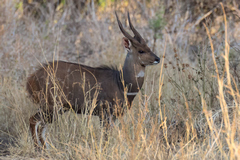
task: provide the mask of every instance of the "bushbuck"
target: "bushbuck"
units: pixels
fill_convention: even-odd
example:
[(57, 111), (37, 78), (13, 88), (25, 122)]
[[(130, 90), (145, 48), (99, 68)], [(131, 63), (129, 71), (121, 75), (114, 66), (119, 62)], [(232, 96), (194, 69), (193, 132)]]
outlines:
[[(46, 124), (53, 121), (56, 113), (63, 112), (67, 109), (72, 109), (77, 113), (88, 113), (99, 117), (101, 122), (109, 124), (111, 119), (114, 119), (118, 116), (122, 115), (124, 109), (123, 105), (125, 97), (127, 97), (126, 103), (130, 108), (133, 100), (143, 85), (144, 79), (145, 67), (149, 65), (157, 64), (160, 62), (160, 58), (153, 53), (144, 40), (131, 23), (130, 17), (128, 12), (128, 20), (130, 28), (134, 34), (132, 37), (123, 27), (122, 24), (119, 20), (117, 13), (115, 13), (118, 24), (119, 27), (124, 36), (122, 39), (123, 45), (127, 51), (127, 54), (123, 68), (120, 70), (115, 69), (112, 67), (99, 67), (95, 68), (79, 64), (61, 61), (48, 62), (36, 71), (28, 78), (26, 87), (29, 94), (34, 101), (35, 102), (40, 104), (40, 108), (38, 112), (29, 119), (30, 123), (30, 129), (35, 147), (47, 147), (45, 135), (46, 131)], [(86, 95), (88, 95), (88, 100), (93, 101), (95, 96), (96, 101), (96, 106), (92, 108), (86, 105)], [(127, 94), (124, 97), (124, 89)]]

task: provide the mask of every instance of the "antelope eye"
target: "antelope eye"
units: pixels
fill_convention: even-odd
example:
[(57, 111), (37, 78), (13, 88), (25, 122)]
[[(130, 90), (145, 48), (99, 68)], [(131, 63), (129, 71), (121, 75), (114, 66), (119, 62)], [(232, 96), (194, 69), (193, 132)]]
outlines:
[(137, 51), (141, 54), (145, 52), (141, 50)]

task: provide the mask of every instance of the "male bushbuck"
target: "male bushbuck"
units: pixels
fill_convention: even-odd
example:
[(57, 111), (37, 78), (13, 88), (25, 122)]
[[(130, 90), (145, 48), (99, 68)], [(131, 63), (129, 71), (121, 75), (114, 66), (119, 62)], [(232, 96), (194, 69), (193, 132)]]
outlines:
[[(79, 64), (61, 61), (50, 62), (44, 65), (30, 76), (27, 81), (27, 90), (34, 101), (40, 104), (40, 110), (30, 118), (30, 129), (35, 147), (44, 146), (42, 147), (47, 147), (45, 135), (47, 123), (51, 123), (54, 119), (54, 115), (59, 112), (64, 110), (63, 108), (73, 109), (77, 113), (88, 113), (92, 109), (86, 106), (85, 97), (87, 93), (91, 101), (96, 96), (96, 106), (91, 113), (96, 116), (99, 116), (100, 120), (101, 121), (109, 123), (110, 119), (114, 119), (119, 115), (123, 115), (124, 91), (125, 86), (127, 90), (127, 102), (130, 107), (134, 98), (143, 85), (144, 79), (145, 67), (149, 65), (157, 64), (160, 62), (160, 58), (153, 53), (147, 45), (145, 41), (132, 25), (128, 12), (128, 19), (130, 28), (134, 34), (134, 37), (127, 33), (119, 20), (117, 13), (116, 16), (119, 28), (125, 37), (123, 37), (123, 44), (127, 51), (127, 54), (124, 65), (121, 71), (108, 67), (102, 67), (94, 68)], [(61, 106), (59, 108), (55, 106)]]

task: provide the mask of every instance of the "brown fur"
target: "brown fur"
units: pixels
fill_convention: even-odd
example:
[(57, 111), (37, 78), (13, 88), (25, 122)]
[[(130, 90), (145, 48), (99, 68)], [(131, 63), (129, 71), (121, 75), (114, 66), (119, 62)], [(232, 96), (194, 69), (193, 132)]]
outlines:
[[(150, 50), (140, 35), (131, 24), (130, 18), (128, 14), (129, 24), (135, 36), (131, 37), (123, 28), (121, 23), (117, 17), (118, 24), (124, 36), (123, 40), (128, 53), (126, 57), (122, 72), (110, 67), (102, 67), (94, 68), (80, 64), (61, 61), (50, 62), (44, 65), (35, 72), (28, 78), (27, 85), (27, 91), (34, 101), (40, 104), (40, 110), (30, 118), (30, 128), (35, 146), (38, 147), (38, 140), (44, 147), (46, 143), (43, 136), (44, 128), (46, 123), (50, 123), (54, 120), (55, 114), (64, 112), (69, 109), (73, 109), (77, 113), (91, 113), (94, 115), (99, 116), (100, 120), (109, 123), (111, 119), (113, 120), (122, 115), (124, 110), (123, 106), (124, 100), (124, 87), (127, 87), (127, 100), (130, 108), (134, 98), (143, 85), (145, 69), (145, 66), (159, 63), (160, 59)], [(92, 102), (96, 97), (96, 107), (91, 109), (92, 105), (85, 105), (88, 101)]]

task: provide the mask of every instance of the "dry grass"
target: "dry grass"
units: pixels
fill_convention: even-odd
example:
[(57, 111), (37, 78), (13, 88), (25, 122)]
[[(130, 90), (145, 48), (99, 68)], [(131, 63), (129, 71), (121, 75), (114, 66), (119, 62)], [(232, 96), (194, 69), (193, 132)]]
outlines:
[[(239, 33), (238, 29), (227, 28), (226, 18), (223, 13), (222, 23), (225, 37), (217, 41), (211, 40), (214, 36), (208, 31), (210, 27), (206, 25), (206, 33), (209, 37), (198, 46), (201, 56), (197, 56), (195, 62), (191, 62), (188, 57), (188, 46), (191, 44), (185, 33), (169, 34), (164, 33), (161, 39), (157, 39), (155, 49), (158, 55), (162, 57), (161, 65), (148, 67), (143, 88), (134, 101), (133, 107), (121, 118), (117, 120), (110, 132), (108, 141), (104, 140), (104, 128), (100, 127), (98, 118), (87, 115), (77, 115), (71, 111), (59, 116), (58, 120), (52, 124), (48, 124), (48, 134), (47, 138), (51, 145), (50, 149), (42, 152), (36, 152), (33, 148), (33, 144), (29, 130), (29, 117), (35, 113), (38, 107), (28, 97), (25, 90), (26, 77), (35, 70), (37, 66), (49, 60), (58, 59), (74, 62), (80, 62), (92, 66), (97, 66), (103, 64), (115, 64), (119, 67), (123, 62), (126, 54), (121, 46), (121, 34), (116, 24), (113, 12), (115, 8), (109, 5), (104, 11), (101, 7), (96, 13), (98, 19), (94, 19), (89, 15), (79, 21), (79, 23), (71, 21), (67, 11), (55, 16), (55, 20), (44, 22), (23, 15), (22, 11), (16, 8), (17, 1), (5, 0), (0, 5), (0, 76), (0, 111), (0, 138), (2, 142), (0, 148), (6, 159), (108, 159), (240, 159), (239, 135), (240, 113), (239, 105), (240, 99), (239, 90), (238, 62), (234, 62), (234, 68), (229, 57), (234, 54), (234, 59), (238, 59), (236, 51), (229, 47), (229, 43), (233, 41), (227, 34)], [(153, 46), (153, 32), (149, 29), (146, 18), (142, 18), (137, 10), (133, 22), (148, 41), (149, 47)], [(147, 13), (158, 9), (157, 2), (153, 0), (152, 5), (145, 8)], [(127, 2), (120, 2), (117, 6), (118, 11), (124, 11)], [(184, 24), (176, 21), (176, 27), (183, 28)], [(130, 2), (132, 9), (138, 10), (135, 3)], [(126, 18), (122, 14), (121, 19)]]

